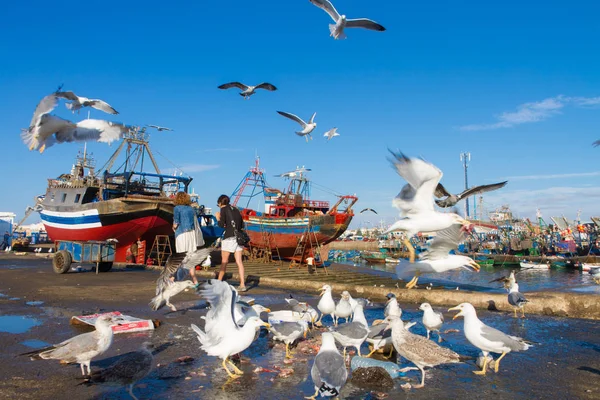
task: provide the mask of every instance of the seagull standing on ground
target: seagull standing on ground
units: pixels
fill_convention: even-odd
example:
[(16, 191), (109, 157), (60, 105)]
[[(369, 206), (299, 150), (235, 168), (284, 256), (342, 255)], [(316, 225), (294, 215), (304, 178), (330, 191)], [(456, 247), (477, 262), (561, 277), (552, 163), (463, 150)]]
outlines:
[(439, 231), (425, 252), (421, 253), (418, 261), (412, 263), (402, 259), (396, 268), (396, 274), (399, 279), (406, 279), (413, 274), (414, 276), (405, 286), (410, 289), (415, 288), (420, 275), (428, 273), (440, 273), (455, 269), (469, 267), (478, 272), (481, 268), (471, 257), (453, 254), (449, 254), (450, 251), (457, 249), (459, 242), (463, 240), (464, 236), (464, 229), (458, 224), (454, 224), (447, 228)]
[(346, 347), (355, 347), (359, 356), (361, 356), (360, 348), (362, 344), (366, 339), (369, 333), (369, 329), (368, 324), (364, 315), (362, 304), (358, 304), (354, 311), (354, 317), (352, 322), (342, 324), (336, 327), (330, 329), (330, 330), (336, 341), (342, 345), (344, 349), (344, 359), (346, 354)]
[(423, 324), (426, 328), (427, 332), (427, 339), (431, 338), (430, 337), (430, 332), (433, 331), (437, 332), (438, 338), (438, 342), (443, 341), (440, 334), (440, 330), (444, 320), (443, 314), (439, 312), (434, 311), (429, 303), (424, 303), (420, 305), (419, 309), (424, 311), (422, 320)]
[(410, 262), (414, 264), (415, 256), (415, 251), (409, 239), (418, 232), (437, 232), (447, 228), (454, 224), (469, 225), (468, 221), (454, 213), (441, 213), (434, 210), (433, 193), (443, 174), (437, 167), (421, 159), (409, 158), (401, 153), (394, 153), (390, 151), (394, 157), (392, 164), (398, 174), (408, 182), (403, 187), (398, 195), (393, 201), (393, 205), (400, 210), (402, 218), (385, 231), (384, 234), (395, 231), (404, 231), (406, 235), (404, 242), (410, 254)]
[[(236, 377), (243, 374), (228, 358), (245, 350), (252, 344), (257, 330), (262, 326), (269, 328), (269, 324), (264, 322), (257, 317), (249, 317), (243, 327), (238, 327), (234, 318), (234, 311), (238, 298), (237, 290), (225, 282), (214, 279), (205, 284), (199, 292), (210, 304), (210, 308), (206, 315), (204, 332), (194, 324), (191, 325), (201, 344), (201, 348), (210, 356), (217, 356), (223, 360), (222, 365), (230, 377)], [(229, 370), (226, 363), (233, 367), (234, 373)]]
[(297, 116), (293, 114), (281, 111), (276, 111), (281, 115), (296, 122), (301, 125), (302, 129), (301, 131), (296, 131), (295, 133), (300, 136), (304, 136), (308, 144), (308, 138), (310, 135), (311, 141), (312, 139), (311, 132), (316, 128), (317, 124), (314, 120), (316, 115), (316, 111), (312, 116), (308, 123), (303, 120)]
[(348, 323), (349, 318), (353, 312), (353, 308), (350, 302), (350, 297), (349, 292), (345, 291), (341, 293), (342, 295), (340, 300), (336, 306), (334, 314), (335, 316), (334, 325), (337, 326), (339, 318), (344, 318)]
[(453, 363), (457, 363), (461, 362), (459, 354), (447, 348), (438, 345), (422, 336), (414, 334), (406, 330), (403, 322), (398, 318), (385, 318), (392, 332), (392, 341), (395, 349), (400, 355), (414, 364), (421, 370), (422, 375), (420, 384), (412, 386), (416, 388), (423, 388), (425, 381), (425, 367), (434, 367), (441, 364)]
[(321, 298), (317, 305), (317, 309), (321, 312), (321, 314), (316, 324), (321, 324), (322, 319), (324, 314), (329, 314), (335, 323), (335, 311), (336, 305), (333, 299), (332, 294), (332, 287), (329, 285), (325, 285), (321, 288), (321, 292), (320, 294)]
[(153, 364), (153, 355), (151, 351), (153, 345), (149, 342), (144, 342), (139, 350), (122, 355), (115, 363), (103, 370), (92, 373), (84, 384), (128, 385), (127, 391), (134, 400), (139, 400), (133, 393), (133, 387), (135, 383), (148, 375), (152, 368)]
[(522, 351), (526, 350), (531, 346), (522, 339), (518, 337), (508, 335), (496, 329), (486, 325), (478, 318), (475, 308), (469, 303), (463, 303), (455, 307), (449, 309), (449, 311), (456, 310), (460, 312), (453, 317), (453, 320), (460, 316), (464, 316), (464, 332), (467, 339), (472, 345), (480, 349), (483, 353), (484, 363), (481, 371), (473, 371), (478, 375), (485, 375), (487, 370), (487, 365), (489, 361), (488, 355), (490, 352), (502, 354), (496, 361), (494, 367), (495, 372), (498, 373), (500, 361), (511, 351)]
[(318, 395), (325, 397), (332, 397), (339, 396), (341, 390), (347, 379), (347, 372), (345, 362), (345, 358), (339, 352), (335, 344), (334, 336), (328, 332), (324, 332), (321, 336), (322, 343), (311, 368), (311, 377), (316, 391), (312, 397), (307, 397), (307, 399), (315, 400)]
[(250, 86), (243, 84), (239, 82), (231, 82), (218, 86), (219, 89), (239, 88), (241, 90), (242, 90), (239, 94), (247, 100), (254, 94), (256, 89), (263, 89), (271, 91), (278, 90), (275, 86), (269, 83), (261, 83), (255, 86)]
[(508, 299), (508, 303), (513, 307), (514, 313), (514, 317), (517, 318), (517, 310), (521, 308), (522, 318), (525, 318), (524, 310), (524, 306), (528, 301), (523, 294), (519, 292), (519, 286), (516, 282), (512, 284), (509, 290)]
[(347, 19), (346, 15), (340, 15), (333, 5), (329, 0), (308, 0), (314, 5), (322, 9), (329, 14), (335, 23), (329, 25), (330, 35), (334, 37), (334, 39), (345, 39), (346, 37), (344, 30), (346, 28), (362, 28), (377, 31), (385, 31), (386, 29), (381, 25), (372, 20), (364, 18), (354, 19)]
[(79, 363), (81, 369), (82, 375), (86, 376), (91, 374), (90, 364), (92, 359), (104, 353), (111, 346), (113, 339), (113, 333), (112, 326), (114, 322), (113, 318), (107, 314), (96, 319), (95, 325), (95, 331), (78, 335), (48, 348), (22, 354), (31, 356), (31, 360), (40, 359), (53, 359), (68, 363)]
[(55, 96), (71, 101), (71, 103), (66, 103), (65, 106), (73, 112), (78, 111), (83, 107), (91, 107), (113, 115), (120, 114), (114, 108), (104, 101), (99, 99), (90, 99), (86, 97), (76, 95), (74, 92), (70, 91), (63, 92), (57, 91)]
[(273, 339), (276, 340), (283, 341), (286, 346), (286, 358), (292, 358), (291, 352), (289, 349), (290, 344), (291, 344), (302, 336), (306, 337), (308, 329), (308, 323), (305, 321), (299, 321), (295, 322), (284, 322), (272, 324), (269, 330), (274, 335)]
[(384, 309), (384, 317), (396, 317), (400, 318), (402, 315), (402, 310), (400, 307), (395, 294), (389, 292), (386, 296), (388, 300), (386, 301), (386, 305)]
[(437, 198), (446, 197), (440, 200), (435, 200), (436, 204), (440, 207), (444, 208), (451, 207), (455, 205), (460, 201), (468, 197), (479, 194), (499, 189), (505, 186), (508, 181), (486, 185), (482, 185), (470, 188), (460, 193), (455, 195), (448, 192), (441, 183), (438, 184), (434, 193)]
[(324, 134), (325, 138), (326, 136), (328, 141), (332, 139), (333, 137), (340, 136), (340, 134), (336, 132), (337, 130), (337, 128), (335, 127), (333, 128)]

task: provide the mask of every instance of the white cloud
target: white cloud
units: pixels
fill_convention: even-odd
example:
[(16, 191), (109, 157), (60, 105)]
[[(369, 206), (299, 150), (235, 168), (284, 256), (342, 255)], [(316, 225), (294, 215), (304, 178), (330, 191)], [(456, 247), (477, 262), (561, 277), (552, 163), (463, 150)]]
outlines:
[(497, 122), (485, 124), (472, 124), (459, 127), (461, 131), (473, 131), (488, 130), (513, 127), (522, 124), (543, 121), (555, 115), (560, 114), (562, 109), (568, 105), (572, 105), (582, 107), (600, 105), (600, 97), (584, 98), (586, 97), (567, 97), (559, 94), (558, 96), (545, 99), (541, 101), (525, 103), (518, 106), (516, 111), (512, 112), (505, 112), (496, 116)]
[(560, 174), (553, 174), (535, 175), (513, 176), (505, 177), (499, 179), (504, 180), (528, 180), (551, 179), (557, 179), (574, 178), (585, 177), (600, 176), (600, 171), (593, 172), (572, 173)]

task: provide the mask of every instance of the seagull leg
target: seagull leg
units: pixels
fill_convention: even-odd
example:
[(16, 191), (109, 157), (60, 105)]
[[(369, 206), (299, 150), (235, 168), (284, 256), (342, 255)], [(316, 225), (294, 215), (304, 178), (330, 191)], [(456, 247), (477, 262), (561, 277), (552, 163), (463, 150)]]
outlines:
[(388, 356), (383, 356), (388, 359), (392, 358), (394, 350), (394, 346), (391, 346), (391, 348), (390, 352)]
[(225, 358), (222, 363), (222, 366), (226, 371), (230, 378), (231, 377), (235, 377), (235, 375), (231, 373), (231, 372), (227, 367), (226, 363), (227, 359)]
[(414, 388), (422, 388), (424, 387), (425, 379), (425, 372), (424, 368), (420, 367), (418, 367), (421, 371), (422, 372), (422, 376), (420, 384), (416, 385), (413, 385)]
[(319, 393), (319, 388), (317, 388), (313, 396), (309, 397), (305, 397), (305, 399), (310, 400), (315, 400), (317, 396)]
[(85, 369), (85, 364), (82, 362), (80, 365), (81, 371), (83, 376), (86, 376)]
[(44, 152), (46, 147), (46, 146), (45, 142), (40, 148), (39, 150), (40, 154)]
[(524, 307), (521, 307), (521, 313), (522, 313), (521, 317), (524, 318), (525, 318)]
[(358, 346), (356, 346), (357, 352), (359, 357), (362, 357), (360, 349), (360, 345)]
[(372, 346), (372, 349), (368, 355), (366, 355), (367, 358), (371, 357), (373, 353), (375, 353), (378, 349), (374, 346)]
[(419, 279), (418, 272), (417, 270), (417, 275), (408, 283), (406, 287), (409, 289), (416, 287), (418, 279)]
[(485, 375), (487, 370), (487, 365), (489, 361), (487, 357), (488, 356), (484, 354), (485, 357), (483, 366), (481, 371), (473, 371), (474, 374), (479, 375)]
[(430, 331), (431, 330), (427, 329), (427, 339), (430, 339)]
[(177, 311), (176, 307), (173, 305), (167, 300), (166, 304), (173, 312)]
[(507, 353), (505, 352), (496, 360), (494, 370), (497, 373), (499, 370), (499, 365), (501, 360)]
[(134, 384), (133, 383), (129, 385), (128, 386), (128, 392), (130, 395), (134, 400), (138, 400), (138, 399), (133, 393), (133, 388)]
[(289, 345), (290, 344), (286, 343), (286, 355), (285, 357), (289, 359), (293, 358), (292, 357), (291, 354), (289, 350)]
[(440, 336), (440, 332), (439, 330), (437, 331), (438, 337), (438, 343), (441, 343), (442, 341), (441, 334)]
[(414, 263), (415, 261), (415, 252), (414, 248), (411, 243), (409, 239), (405, 238), (403, 241), (404, 244), (407, 248), (409, 252), (409, 261), (410, 263)]
[(344, 347), (343, 350), (343, 359), (346, 360), (346, 347)]
[(237, 375), (243, 375), (243, 371), (240, 370), (234, 363), (229, 360), (226, 361), (232, 366), (232, 367), (234, 371)]
[(513, 308), (514, 314), (514, 318), (517, 318), (517, 309), (515, 308)]

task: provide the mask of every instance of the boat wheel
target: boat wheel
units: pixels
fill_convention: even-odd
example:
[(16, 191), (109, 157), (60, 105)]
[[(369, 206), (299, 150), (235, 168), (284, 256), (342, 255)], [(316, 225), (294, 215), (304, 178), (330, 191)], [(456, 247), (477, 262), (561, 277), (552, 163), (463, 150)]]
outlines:
[(69, 251), (61, 250), (54, 254), (52, 263), (53, 265), (53, 269), (55, 273), (63, 274), (69, 271), (72, 261), (72, 257)]

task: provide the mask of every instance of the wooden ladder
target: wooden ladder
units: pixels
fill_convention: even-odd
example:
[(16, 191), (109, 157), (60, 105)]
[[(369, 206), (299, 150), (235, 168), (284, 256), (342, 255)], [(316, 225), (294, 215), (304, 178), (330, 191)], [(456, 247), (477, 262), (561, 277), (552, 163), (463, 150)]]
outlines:
[(163, 266), (163, 264), (172, 253), (172, 249), (169, 236), (167, 235), (157, 235), (154, 240), (153, 245), (150, 251), (150, 255), (151, 254), (155, 253), (156, 255), (157, 262), (159, 266)]

